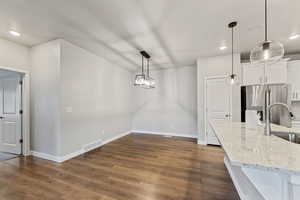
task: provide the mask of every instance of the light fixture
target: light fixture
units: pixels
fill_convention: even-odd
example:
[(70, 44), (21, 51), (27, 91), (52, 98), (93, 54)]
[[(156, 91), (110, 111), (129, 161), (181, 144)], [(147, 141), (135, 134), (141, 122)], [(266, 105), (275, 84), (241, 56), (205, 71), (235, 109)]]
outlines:
[(253, 49), (252, 50), (250, 54), (250, 61), (253, 63), (270, 63), (275, 62), (283, 58), (284, 54), (284, 49), (283, 45), (279, 42), (268, 40), (268, 31), (267, 16), (267, 0), (265, 0), (265, 41), (264, 41), (260, 43)]
[(292, 35), (288, 38), (291, 40), (292, 40), (296, 39), (300, 37), (300, 34), (296, 34)]
[(234, 85), (233, 84), (237, 83), (238, 79), (238, 77), (236, 73), (235, 75), (233, 69), (234, 71), (234, 28), (237, 24), (237, 22), (235, 21), (230, 23), (229, 22), (228, 26), (231, 30), (232, 42), (232, 47), (231, 45), (232, 49), (231, 54), (232, 57), (230, 58), (232, 58), (231, 75), (229, 76), (230, 84)]
[(18, 32), (13, 30), (10, 30), (9, 33), (14, 36), (18, 37), (22, 35)]
[[(154, 79), (150, 77), (150, 72), (149, 65), (150, 55), (145, 51), (141, 51), (142, 59), (142, 73), (137, 75), (136, 74), (135, 81), (134, 85), (136, 86), (140, 86), (147, 89), (155, 88), (155, 81)], [(147, 62), (147, 74), (144, 73), (144, 58), (146, 58)]]
[(219, 48), (220, 50), (224, 50), (227, 49), (227, 46), (223, 45), (225, 46), (220, 46)]
[(142, 87), (146, 89), (150, 89), (155, 88), (155, 81), (154, 79), (150, 77), (149, 62), (150, 57), (148, 58), (147, 59), (147, 69), (145, 81), (143, 86), (142, 84)]
[(144, 84), (145, 82), (145, 77), (146, 79), (144, 72), (144, 57), (142, 54), (142, 69), (141, 74), (137, 74), (135, 77), (135, 80), (134, 85), (136, 86), (140, 86)]

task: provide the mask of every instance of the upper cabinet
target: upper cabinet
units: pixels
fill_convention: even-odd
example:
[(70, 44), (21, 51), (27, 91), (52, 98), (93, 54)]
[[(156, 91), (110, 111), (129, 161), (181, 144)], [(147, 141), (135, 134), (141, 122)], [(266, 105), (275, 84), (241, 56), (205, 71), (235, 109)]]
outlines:
[(260, 64), (256, 64), (244, 63), (246, 64), (242, 64), (243, 78), (243, 85), (249, 85), (262, 84), (264, 80), (264, 69), (262, 65)]
[(248, 63), (242, 64), (243, 78), (243, 85), (247, 85), (264, 84), (286, 83), (287, 81), (287, 62), (285, 59), (274, 64), (269, 65), (264, 68), (264, 64), (254, 64)]
[(288, 74), (288, 83), (291, 84), (292, 88), (292, 100), (295, 101), (300, 101), (300, 80), (299, 76), (300, 72), (300, 60), (295, 60), (288, 62), (287, 72)]
[(266, 66), (266, 72), (265, 79), (266, 83), (271, 83), (269, 84), (276, 83), (287, 83), (287, 61), (285, 60), (278, 62), (274, 64)]

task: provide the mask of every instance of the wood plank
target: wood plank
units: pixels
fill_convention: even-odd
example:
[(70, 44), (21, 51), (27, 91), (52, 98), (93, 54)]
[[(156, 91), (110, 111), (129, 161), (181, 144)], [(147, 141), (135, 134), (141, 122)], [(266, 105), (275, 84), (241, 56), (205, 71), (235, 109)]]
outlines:
[(17, 158), (0, 163), (0, 200), (33, 200), (37, 199), (50, 200), (69, 200), (73, 199), (92, 200), (186, 200), (239, 200), (238, 196), (224, 165), (223, 161), (224, 153), (221, 148), (212, 146), (203, 146), (197, 145), (194, 139), (141, 134), (131, 134), (95, 150), (61, 164), (33, 157)]

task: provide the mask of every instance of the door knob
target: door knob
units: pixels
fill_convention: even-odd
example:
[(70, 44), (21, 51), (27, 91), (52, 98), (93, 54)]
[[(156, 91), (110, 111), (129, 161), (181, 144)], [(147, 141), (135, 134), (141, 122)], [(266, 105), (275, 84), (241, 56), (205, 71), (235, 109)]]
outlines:
[(4, 119), (4, 117), (2, 116), (0, 116), (0, 119)]

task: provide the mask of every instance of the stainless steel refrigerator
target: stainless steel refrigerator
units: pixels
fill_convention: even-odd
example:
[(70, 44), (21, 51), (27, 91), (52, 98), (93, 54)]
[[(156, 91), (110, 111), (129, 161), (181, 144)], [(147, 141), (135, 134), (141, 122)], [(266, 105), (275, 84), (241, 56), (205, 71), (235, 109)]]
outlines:
[[(265, 104), (268, 100), (271, 104), (281, 102), (279, 103), (284, 103), (291, 106), (291, 85), (287, 84), (270, 84), (266, 85), (261, 85), (241, 86), (241, 122), (245, 122), (246, 110), (256, 110), (261, 117), (260, 121), (265, 121)], [(290, 127), (291, 123), (289, 119), (289, 114), (286, 110), (279, 107), (274, 107), (271, 112), (271, 123), (282, 125)], [(269, 88), (270, 94), (270, 99), (266, 99), (265, 91)]]

